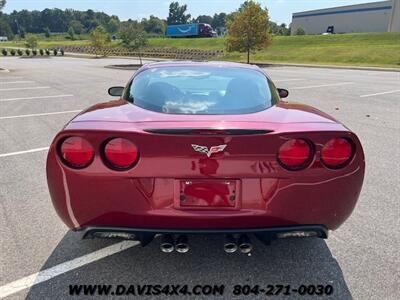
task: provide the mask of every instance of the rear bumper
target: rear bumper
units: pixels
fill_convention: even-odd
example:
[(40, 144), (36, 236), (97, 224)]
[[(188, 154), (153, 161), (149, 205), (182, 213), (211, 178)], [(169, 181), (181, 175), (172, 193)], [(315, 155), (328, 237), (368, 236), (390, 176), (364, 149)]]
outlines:
[(286, 226), (282, 227), (260, 228), (215, 229), (152, 229), (137, 228), (117, 227), (89, 226), (79, 230), (82, 234), (83, 239), (102, 237), (112, 236), (120, 239), (124, 234), (126, 239), (139, 240), (143, 246), (147, 244), (158, 234), (167, 234), (212, 235), (237, 234), (253, 234), (260, 240), (266, 244), (268, 244), (273, 240), (280, 238), (291, 237), (317, 237), (325, 239), (328, 237), (328, 229), (323, 225), (303, 225), (299, 226)]
[[(260, 145), (260, 141), (252, 136), (246, 137), (246, 147), (251, 150), (242, 149), (247, 155), (234, 156), (226, 154), (220, 158), (189, 156), (179, 152), (182, 145), (177, 146), (160, 135), (157, 140), (157, 147), (145, 140), (146, 136), (136, 136), (138, 143), (143, 144), (142, 150), (147, 156), (142, 155), (140, 163), (133, 169), (121, 172), (108, 169), (104, 164), (100, 155), (96, 155), (94, 160), (88, 168), (75, 170), (67, 167), (60, 160), (56, 150), (57, 141), (67, 134), (63, 133), (55, 139), (49, 151), (47, 163), (47, 179), (52, 202), (58, 214), (67, 226), (74, 230), (96, 226), (107, 228), (146, 228), (155, 233), (159, 227), (169, 231), (191, 228), (205, 233), (210, 227), (222, 232), (243, 228), (248, 232), (254, 228), (275, 228), (287, 226), (305, 226), (309, 224), (320, 224), (331, 230), (335, 230), (349, 217), (355, 206), (361, 190), (364, 174), (364, 157), (358, 139), (354, 136), (358, 151), (349, 165), (342, 169), (332, 170), (325, 168), (319, 159), (319, 154), (315, 155), (313, 163), (306, 169), (300, 172), (287, 171), (280, 166), (274, 155), (264, 155), (254, 154), (252, 149), (263, 147), (278, 148), (280, 141), (276, 140), (273, 145)], [(221, 208), (215, 207), (187, 207), (180, 202), (181, 182), (188, 180), (236, 181), (236, 198), (234, 206)], [(104, 132), (85, 133), (85, 137), (94, 145), (100, 145), (104, 140)], [(318, 149), (327, 140), (326, 133), (310, 133)], [(165, 146), (161, 155), (155, 150), (161, 143)], [(216, 138), (210, 142), (216, 146), (223, 142)], [(238, 146), (243, 147), (240, 140)]]
[(362, 169), (348, 176), (342, 176), (329, 180), (316, 179), (314, 183), (310, 183), (307, 178), (300, 182), (294, 182), (290, 179), (271, 179), (249, 178), (241, 180), (241, 198), (238, 207), (198, 209), (180, 207), (176, 204), (178, 197), (174, 196), (174, 179), (138, 179), (100, 178), (96, 176), (75, 176), (69, 173), (68, 182), (68, 189), (63, 186), (63, 180), (53, 181), (54, 185), (49, 185), (52, 196), (53, 203), (59, 215), (70, 228), (77, 230), (92, 226), (134, 228), (148, 228), (156, 232), (159, 227), (168, 230), (184, 230), (188, 228), (195, 229), (204, 232), (210, 228), (221, 230), (234, 230), (238, 228), (271, 228), (287, 226), (298, 226), (312, 224), (320, 224), (325, 226), (330, 230), (334, 230), (340, 226), (351, 213), (356, 203), (360, 191), (362, 179)]

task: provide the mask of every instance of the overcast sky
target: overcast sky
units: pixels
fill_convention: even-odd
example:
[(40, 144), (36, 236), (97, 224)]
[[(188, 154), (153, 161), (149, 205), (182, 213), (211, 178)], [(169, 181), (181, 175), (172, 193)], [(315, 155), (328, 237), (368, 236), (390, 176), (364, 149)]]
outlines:
[[(122, 20), (130, 19), (139, 19), (147, 17), (151, 14), (165, 19), (168, 15), (168, 6), (171, 1), (161, 0), (50, 0), (8, 0), (4, 12), (8, 13), (14, 10), (20, 10), (24, 9), (33, 10), (42, 10), (46, 8), (61, 8), (59, 9), (72, 8), (78, 10), (85, 10), (90, 9), (116, 15)], [(290, 24), (292, 13), (308, 10), (363, 3), (376, 1), (364, 0), (259, 0), (258, 2), (269, 9), (271, 20), (276, 22)], [(203, 14), (212, 15), (215, 13), (224, 12), (228, 13), (236, 10), (244, 0), (183, 0), (178, 3), (188, 5), (188, 10), (191, 15), (196, 17)]]

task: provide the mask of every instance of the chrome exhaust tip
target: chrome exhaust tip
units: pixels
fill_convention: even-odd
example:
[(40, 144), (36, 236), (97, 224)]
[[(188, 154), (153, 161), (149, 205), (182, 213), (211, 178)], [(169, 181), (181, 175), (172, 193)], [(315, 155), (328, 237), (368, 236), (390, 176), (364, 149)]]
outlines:
[(174, 246), (174, 241), (171, 235), (167, 234), (165, 235), (163, 235), (162, 238), (160, 246), (161, 251), (165, 253), (169, 253), (173, 252), (175, 247)]
[(233, 253), (237, 251), (238, 247), (238, 245), (236, 239), (231, 235), (226, 235), (224, 245), (224, 251), (227, 253)]
[(253, 248), (253, 246), (248, 236), (246, 235), (241, 235), (238, 242), (239, 246), (239, 251), (240, 249), (241, 253), (247, 254), (251, 252)]
[(190, 249), (188, 242), (188, 237), (185, 235), (181, 235), (176, 239), (175, 246), (175, 250), (179, 253), (185, 253), (189, 251)]

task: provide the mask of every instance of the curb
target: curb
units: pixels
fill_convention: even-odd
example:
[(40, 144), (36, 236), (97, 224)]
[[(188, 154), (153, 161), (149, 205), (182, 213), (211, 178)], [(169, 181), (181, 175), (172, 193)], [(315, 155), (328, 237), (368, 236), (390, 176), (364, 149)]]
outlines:
[(253, 63), (256, 65), (260, 67), (299, 67), (316, 68), (333, 69), (354, 70), (365, 70), (372, 71), (393, 72), (400, 72), (400, 68), (391, 68), (373, 67), (351, 66), (347, 66), (325, 65), (318, 65), (302, 64), (280, 63)]
[(144, 65), (136, 64), (127, 64), (125, 65), (108, 65), (103, 67), (106, 68), (113, 69), (126, 70), (137, 70)]
[[(85, 58), (96, 58), (96, 55), (92, 54), (80, 53), (66, 52), (64, 53), (65, 55), (64, 56), (72, 57)], [(127, 56), (107, 56), (103, 58), (114, 59), (130, 59), (139, 60), (139, 57)], [(155, 61), (174, 60), (172, 59), (159, 58), (153, 57), (155, 58), (149, 57), (142, 58), (142, 61), (148, 61), (152, 62)], [(103, 57), (98, 57), (101, 58)]]

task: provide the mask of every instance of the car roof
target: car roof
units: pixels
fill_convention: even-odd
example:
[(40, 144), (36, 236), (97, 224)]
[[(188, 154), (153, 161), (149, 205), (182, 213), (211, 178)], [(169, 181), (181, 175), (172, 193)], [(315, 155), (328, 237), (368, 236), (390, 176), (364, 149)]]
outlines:
[(140, 68), (140, 72), (141, 71), (154, 68), (167, 67), (179, 67), (183, 66), (198, 67), (211, 67), (232, 68), (241, 68), (253, 70), (258, 71), (264, 73), (258, 66), (249, 64), (238, 63), (234, 62), (212, 61), (201, 62), (195, 61), (163, 61), (161, 62), (157, 62), (146, 64)]

